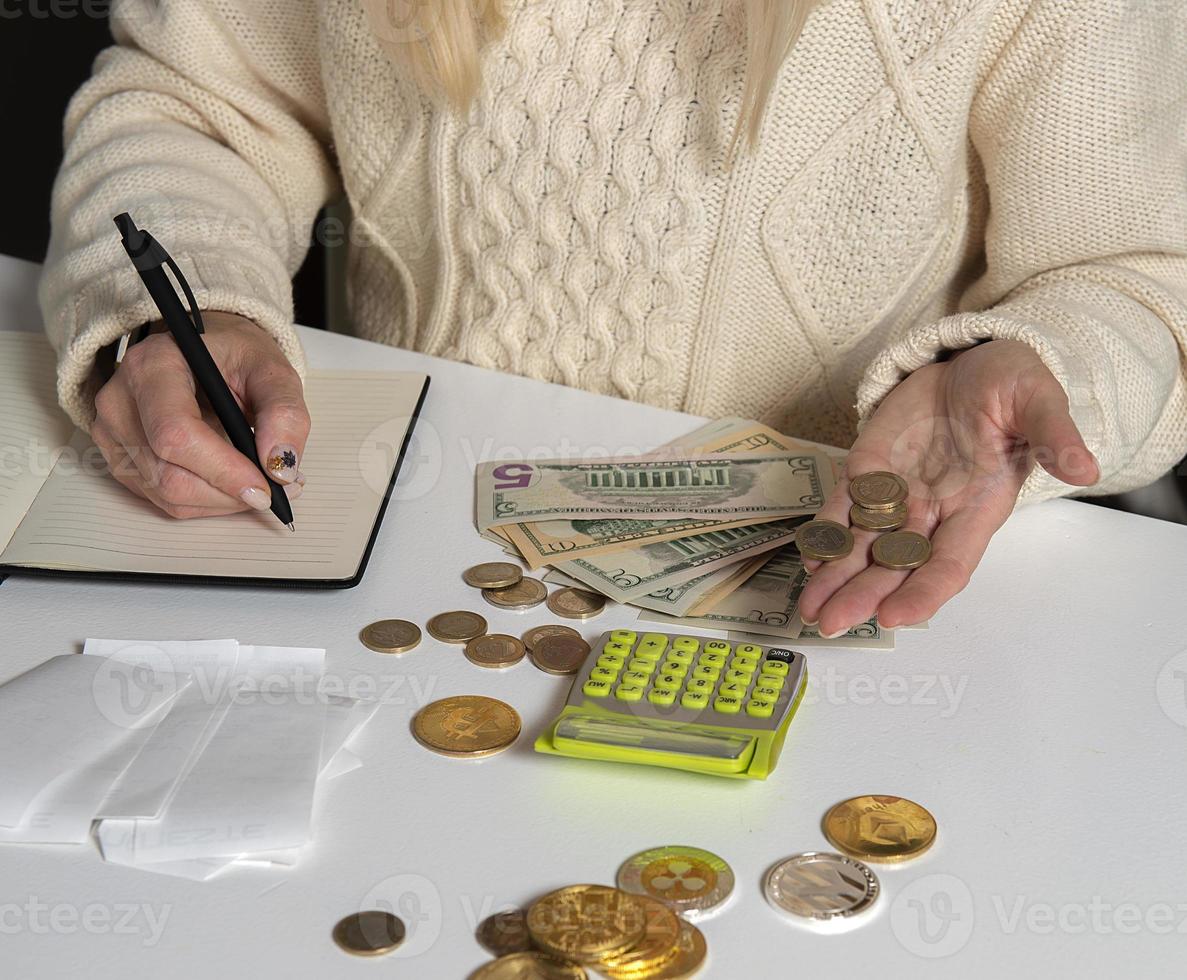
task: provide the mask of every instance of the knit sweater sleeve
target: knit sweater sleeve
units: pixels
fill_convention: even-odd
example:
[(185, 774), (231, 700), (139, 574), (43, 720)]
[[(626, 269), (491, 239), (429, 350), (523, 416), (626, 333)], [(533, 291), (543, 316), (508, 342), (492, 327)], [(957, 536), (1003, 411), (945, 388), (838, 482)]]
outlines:
[[(867, 421), (883, 398), (900, 380), (944, 351), (962, 349), (988, 339), (1015, 339), (1031, 344), (1068, 393), (1072, 417), (1101, 464), (1101, 480), (1089, 493), (1116, 493), (1148, 484), (1174, 465), (1187, 451), (1187, 64), (1187, 6), (1173, 3), (1124, 3), (1117, 0), (1033, 0), (980, 87), (970, 114), (970, 137), (984, 164), (992, 208), (985, 243), (986, 271), (962, 299), (958, 314), (911, 329), (872, 361), (856, 393), (860, 420)], [(1030, 501), (1073, 492), (1037, 466), (1021, 492)]]
[(65, 156), (53, 192), (51, 240), (39, 294), (47, 333), (59, 356), (58, 397), (65, 411), (84, 429), (94, 420), (92, 366), (98, 350), (158, 314), (120, 245), (111, 217), (126, 210), (171, 252), (193, 288), (199, 307), (244, 315), (267, 329), (300, 371), (304, 358), (292, 324), (291, 277), (303, 259), (317, 209), (332, 196), (337, 180), (328, 152), (329, 131), (317, 60), (314, 4), (309, 0), (126, 0), (113, 6), (112, 27), (116, 45), (99, 54), (92, 76), (71, 100), (64, 124)]

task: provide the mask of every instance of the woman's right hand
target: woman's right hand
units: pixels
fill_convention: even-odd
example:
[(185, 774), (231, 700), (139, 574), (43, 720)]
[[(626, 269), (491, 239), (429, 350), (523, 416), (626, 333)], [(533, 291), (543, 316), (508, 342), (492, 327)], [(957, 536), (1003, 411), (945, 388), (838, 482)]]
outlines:
[[(182, 518), (222, 515), (247, 509), (269, 510), (271, 493), (259, 469), (229, 443), (203, 396), (200, 406), (193, 375), (169, 333), (155, 333), (129, 348), (121, 364), (95, 397), (96, 418), (90, 434), (119, 482), (172, 516)], [(204, 311), (204, 342), (255, 430), (257, 452), (274, 480), (283, 484), (291, 499), (299, 495), (305, 480), (298, 467), (310, 427), (300, 379), (273, 339), (254, 322), (236, 315)]]

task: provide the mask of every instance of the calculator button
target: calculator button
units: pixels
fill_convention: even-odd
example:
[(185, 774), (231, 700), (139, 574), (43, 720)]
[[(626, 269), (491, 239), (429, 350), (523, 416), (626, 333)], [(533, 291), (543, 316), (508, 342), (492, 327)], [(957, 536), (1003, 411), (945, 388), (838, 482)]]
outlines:
[(757, 682), (758, 686), (765, 686), (780, 690), (784, 685), (786, 681), (785, 676), (763, 672), (759, 674)]
[(636, 702), (641, 700), (643, 695), (643, 687), (626, 686), (621, 684), (615, 689), (615, 697), (621, 701)]
[(753, 644), (739, 644), (734, 651), (736, 657), (742, 658), (752, 662), (756, 662), (762, 658), (762, 648)]
[(598, 698), (608, 696), (611, 691), (611, 684), (605, 680), (596, 680), (592, 678), (584, 683), (582, 690), (586, 696)]
[(689, 668), (687, 664), (669, 659), (664, 664), (661, 669), (662, 672), (681, 677), (686, 676)]
[(590, 674), (590, 679), (605, 682), (612, 682), (618, 677), (618, 670), (601, 667), (595, 667)]
[(731, 669), (725, 672), (724, 678), (724, 682), (730, 684), (739, 686), (743, 689), (748, 687), (753, 675), (749, 672)]
[(711, 679), (694, 677), (688, 681), (687, 688), (688, 691), (702, 693), (706, 695), (711, 694), (715, 686), (715, 680)]
[(665, 706), (674, 704), (677, 691), (657, 688), (648, 693), (648, 700), (652, 703)]
[(731, 649), (730, 645), (726, 642), (718, 640), (711, 640), (704, 643), (704, 651), (708, 653), (713, 653), (725, 655), (729, 654)]
[(697, 710), (702, 709), (708, 704), (708, 693), (699, 691), (688, 690), (682, 695), (681, 702), (682, 707)]
[(672, 642), (672, 649), (691, 654), (695, 654), (699, 650), (700, 642), (695, 638), (687, 636), (676, 637)]
[(745, 660), (737, 656), (730, 661), (729, 666), (731, 670), (744, 672), (751, 676), (757, 669), (757, 663), (752, 661)]
[(752, 697), (753, 700), (772, 704), (777, 701), (780, 693), (779, 689), (760, 685), (753, 690)]
[(622, 655), (605, 653), (600, 656), (596, 662), (597, 666), (617, 671), (624, 665), (625, 659)]
[(649, 675), (639, 671), (628, 671), (622, 673), (621, 685), (626, 686), (642, 688), (646, 686), (649, 680)]
[(632, 649), (632, 645), (610, 641), (606, 643), (601, 650), (603, 654), (627, 657), (631, 655)]
[(655, 689), (660, 690), (677, 691), (683, 686), (683, 678), (679, 676), (665, 673), (658, 676), (655, 681), (654, 685)]
[(789, 673), (789, 668), (786, 662), (776, 659), (772, 660), (768, 653), (768, 658), (763, 662), (762, 669), (763, 673), (785, 676)]
[(724, 667), (726, 660), (725, 654), (706, 651), (702, 653), (698, 659), (698, 664), (720, 668)]
[(748, 715), (752, 717), (767, 718), (771, 716), (773, 712), (773, 704), (761, 701), (756, 699), (752, 699), (747, 703), (746, 710)]
[(720, 696), (741, 701), (745, 698), (746, 692), (746, 686), (726, 682), (721, 685), (718, 692)]
[(687, 665), (691, 664), (695, 656), (695, 652), (676, 648), (674, 645), (667, 653), (667, 660)]
[(739, 712), (741, 705), (741, 701), (738, 697), (722, 696), (718, 696), (714, 701), (713, 707), (715, 711), (728, 714), (735, 714)]
[(661, 659), (664, 651), (663, 647), (655, 645), (650, 645), (642, 642), (634, 649), (634, 657), (657, 662)]
[(772, 648), (767, 651), (766, 657), (767, 661), (778, 661), (789, 665), (793, 661), (795, 656), (794, 652), (786, 649), (778, 648)]
[(637, 634), (634, 630), (619, 629), (611, 631), (610, 636), (611, 641), (629, 646), (633, 646), (637, 639)]
[(708, 665), (700, 664), (693, 669), (693, 678), (706, 679), (715, 683), (720, 676), (721, 671), (719, 667), (713, 667)]
[(636, 657), (631, 660), (627, 666), (629, 670), (647, 674), (650, 674), (655, 668), (655, 662)]

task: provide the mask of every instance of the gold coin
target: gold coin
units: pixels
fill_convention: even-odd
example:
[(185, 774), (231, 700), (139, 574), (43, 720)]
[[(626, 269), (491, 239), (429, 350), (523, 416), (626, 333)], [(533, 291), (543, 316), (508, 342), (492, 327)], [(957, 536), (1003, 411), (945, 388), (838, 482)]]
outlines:
[(825, 520), (813, 520), (800, 525), (796, 530), (796, 544), (803, 558), (831, 561), (844, 557), (853, 550), (853, 536), (848, 528), (836, 522)]
[(622, 954), (603, 960), (597, 969), (615, 980), (627, 980), (638, 977), (652, 977), (677, 955), (680, 932), (680, 920), (673, 910), (657, 899), (640, 895), (637, 900), (643, 904), (646, 920), (645, 932), (641, 941)]
[(640, 898), (613, 888), (597, 885), (574, 885), (553, 892), (536, 901), (528, 910), (527, 923), (532, 939), (539, 948), (554, 955), (584, 963), (598, 963), (632, 948), (644, 938), (647, 922), (644, 906)]
[[(667, 961), (656, 971), (645, 974), (647, 980), (687, 980), (699, 972), (705, 962), (708, 953), (706, 941), (700, 930), (694, 925), (685, 921), (680, 921), (680, 931), (674, 956)], [(641, 980), (644, 975), (636, 974)]]
[(368, 625), (360, 631), (359, 638), (363, 645), (375, 652), (392, 654), (406, 652), (418, 646), (422, 636), (420, 628), (411, 622), (395, 619), (376, 621)]
[(467, 659), (478, 666), (490, 668), (504, 668), (516, 664), (524, 657), (525, 647), (521, 640), (505, 634), (487, 634), (470, 640), (466, 645), (464, 653)]
[(926, 537), (914, 532), (900, 530), (883, 535), (874, 540), (872, 551), (873, 558), (876, 563), (884, 567), (896, 570), (914, 569), (926, 563), (930, 557), (931, 551), (930, 543)]
[(499, 700), (481, 696), (463, 695), (441, 699), (422, 708), (413, 719), (413, 735), (429, 749), (448, 756), (478, 758), (496, 753), (509, 747), (520, 734), (522, 720), (514, 708)]
[(332, 936), (336, 944), (346, 952), (360, 956), (377, 956), (393, 951), (403, 942), (406, 932), (404, 924), (400, 919), (388, 912), (379, 910), (368, 910), (348, 915), (335, 925)]
[(884, 511), (868, 510), (856, 504), (851, 507), (850, 514), (850, 521), (852, 525), (866, 530), (882, 532), (895, 530), (901, 527), (907, 516), (907, 507), (905, 502), (896, 505), (892, 508)]
[(717, 855), (703, 849), (682, 845), (668, 845), (649, 849), (629, 857), (618, 869), (616, 883), (621, 890), (658, 899), (691, 922), (718, 910), (728, 899), (734, 890), (735, 876), (729, 865)]
[(519, 582), (523, 576), (523, 571), (519, 566), (508, 562), (490, 562), (474, 566), (466, 570), (463, 574), (463, 580), (469, 585), (475, 588), (484, 589), (488, 588), (495, 589), (509, 587)]
[(547, 589), (542, 582), (535, 578), (525, 577), (514, 585), (499, 589), (482, 589), (482, 595), (491, 604), (501, 608), (522, 610), (538, 605), (547, 598)]
[(532, 941), (527, 928), (525, 912), (519, 908), (489, 915), (478, 927), (476, 937), (479, 943), (496, 957), (511, 953), (529, 951), (532, 947)]
[(464, 644), (487, 632), (488, 626), (486, 619), (480, 615), (469, 611), (452, 611), (437, 615), (428, 621), (426, 627), (431, 636), (443, 642), (454, 644)]
[(525, 952), (507, 954), (481, 967), (470, 975), (469, 980), (588, 980), (588, 973), (579, 965), (539, 952)]
[(828, 811), (823, 822), (823, 830), (828, 840), (842, 852), (867, 861), (889, 863), (902, 862), (921, 855), (930, 848), (936, 838), (937, 826), (934, 817), (922, 806), (904, 798), (884, 795), (867, 795), (853, 798), (837, 804)]
[(905, 481), (896, 474), (885, 471), (875, 471), (852, 478), (848, 491), (851, 499), (861, 507), (871, 510), (887, 510), (905, 501), (908, 495), (908, 487)]
[(575, 637), (562, 634), (556, 634), (539, 639), (531, 653), (531, 661), (539, 669), (550, 674), (565, 675), (576, 673), (581, 667), (591, 650), (590, 645), (579, 636)]
[(595, 617), (605, 609), (606, 597), (596, 593), (572, 587), (566, 587), (553, 592), (547, 599), (547, 606), (555, 614), (565, 618), (583, 620)]
[(549, 624), (531, 628), (522, 635), (522, 640), (529, 653), (542, 638), (553, 635), (565, 635), (580, 638), (580, 634), (571, 627), (555, 624)]

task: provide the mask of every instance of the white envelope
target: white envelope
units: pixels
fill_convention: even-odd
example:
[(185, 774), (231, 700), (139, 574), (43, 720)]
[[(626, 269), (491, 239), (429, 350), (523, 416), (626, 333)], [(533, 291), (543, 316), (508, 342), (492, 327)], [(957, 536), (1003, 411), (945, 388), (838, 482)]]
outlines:
[[(53, 784), (65, 791), (74, 774), (89, 785), (86, 793), (77, 782), (70, 791), (76, 806), (94, 791), (95, 781), (82, 776), (105, 759), (95, 778), (107, 778), (107, 785), (129, 763), (139, 745), (132, 738), (155, 725), (190, 681), (187, 675), (75, 655), (61, 655), (0, 686), (0, 827), (19, 828), (31, 804)], [(131, 753), (120, 755), (121, 745)]]

